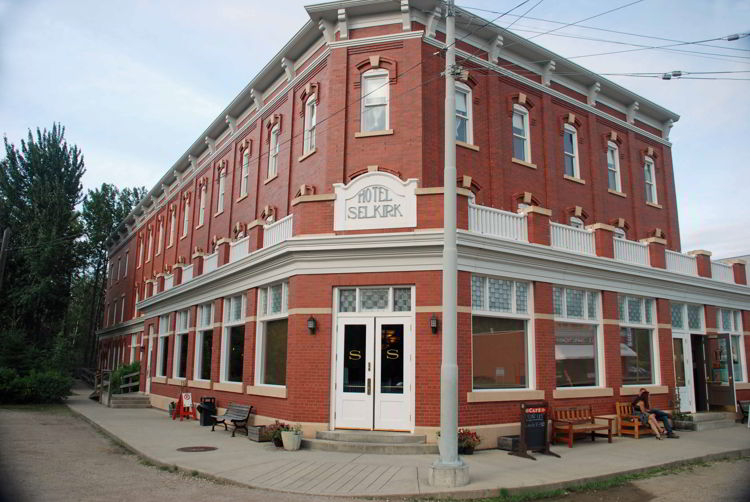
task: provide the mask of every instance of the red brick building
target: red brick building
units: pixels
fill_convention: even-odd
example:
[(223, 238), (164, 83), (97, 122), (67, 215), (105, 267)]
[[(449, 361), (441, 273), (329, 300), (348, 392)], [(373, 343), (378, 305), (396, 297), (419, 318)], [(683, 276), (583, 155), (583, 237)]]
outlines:
[[(254, 404), (257, 424), (279, 419), (302, 423), (307, 434), (337, 428), (401, 430), (433, 436), (439, 428), (441, 299), (444, 26), (435, 0), (341, 1), (307, 7), (310, 19), (166, 173), (111, 238), (109, 285), (99, 343), (100, 367), (142, 360), (141, 390), (150, 394), (153, 406), (165, 408), (186, 385), (196, 401), (204, 394), (217, 397), (220, 408), (234, 401)], [(457, 21), (458, 61), (467, 71), (457, 90), (459, 300), (458, 304), (459, 422), (489, 439), (518, 430), (520, 400), (545, 399), (556, 405), (591, 403), (599, 414), (614, 414), (614, 402), (630, 400), (640, 387), (650, 388), (657, 407), (673, 408), (676, 393), (684, 410), (697, 411), (750, 398), (747, 362), (750, 358), (750, 295), (743, 261), (727, 265), (711, 261), (709, 251), (681, 252), (669, 131), (679, 116), (543, 48), (502, 29), (463, 11)]]

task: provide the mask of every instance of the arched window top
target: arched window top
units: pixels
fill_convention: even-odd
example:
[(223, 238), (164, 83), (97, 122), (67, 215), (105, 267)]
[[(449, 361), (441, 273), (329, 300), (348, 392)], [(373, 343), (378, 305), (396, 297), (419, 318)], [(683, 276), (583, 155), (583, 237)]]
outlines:
[(529, 110), (525, 104), (521, 104), (515, 103), (513, 105), (513, 110), (523, 114), (529, 115)]
[(569, 223), (571, 227), (582, 229), (584, 228), (584, 223), (582, 219), (576, 216), (571, 216), (569, 220)]
[(615, 227), (614, 234), (614, 238), (622, 239), (626, 239), (627, 238), (626, 233), (624, 229), (620, 227)]
[(577, 134), (577, 129), (574, 125), (569, 123), (565, 123), (563, 127), (564, 127), (564, 129), (571, 132), (575, 134)]

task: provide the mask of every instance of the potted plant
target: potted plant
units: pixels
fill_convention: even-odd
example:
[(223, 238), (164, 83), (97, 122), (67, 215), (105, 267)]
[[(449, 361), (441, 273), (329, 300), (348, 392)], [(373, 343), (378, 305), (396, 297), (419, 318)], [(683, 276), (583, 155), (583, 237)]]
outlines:
[(459, 454), (471, 455), (474, 451), (474, 448), (480, 443), (480, 439), (478, 435), (474, 432), (468, 429), (458, 429), (458, 450)]
[(301, 441), (302, 437), (301, 432), (301, 424), (297, 424), (280, 431), (284, 449), (290, 451), (294, 451), (299, 449), (301, 445)]
[(276, 447), (282, 448), (283, 444), (281, 434), (281, 430), (288, 430), (290, 426), (277, 420), (275, 423), (264, 427), (263, 434), (264, 441), (272, 441)]

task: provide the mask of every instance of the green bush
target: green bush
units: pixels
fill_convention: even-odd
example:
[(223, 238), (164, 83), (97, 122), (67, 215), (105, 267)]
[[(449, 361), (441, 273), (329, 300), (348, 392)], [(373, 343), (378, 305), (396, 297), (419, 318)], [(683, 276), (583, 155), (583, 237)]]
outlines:
[(40, 371), (32, 370), (27, 376), (19, 376), (14, 369), (0, 368), (0, 403), (22, 404), (27, 403), (50, 403), (59, 402), (71, 394), (72, 378), (57, 371), (52, 370), (46, 371)]
[[(140, 373), (140, 362), (135, 362), (128, 365), (121, 366), (114, 371), (111, 376), (112, 388), (112, 393), (121, 393), (120, 385), (122, 384), (122, 380), (123, 376), (133, 373)], [(130, 391), (134, 391), (132, 387)]]

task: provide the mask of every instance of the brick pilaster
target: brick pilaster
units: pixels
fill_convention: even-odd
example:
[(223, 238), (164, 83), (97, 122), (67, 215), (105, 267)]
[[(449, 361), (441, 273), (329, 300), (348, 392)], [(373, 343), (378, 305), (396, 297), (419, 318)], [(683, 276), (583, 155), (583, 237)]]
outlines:
[(596, 223), (591, 225), (586, 226), (586, 229), (593, 231), (595, 240), (596, 256), (605, 257), (614, 259), (614, 242), (613, 242), (615, 227), (602, 223)]
[(704, 250), (694, 250), (687, 253), (688, 255), (695, 256), (696, 260), (698, 276), (703, 277), (712, 278), (711, 261), (711, 257), (712, 253), (708, 251)]
[(230, 245), (231, 241), (227, 238), (218, 239), (216, 248), (218, 253), (218, 268), (229, 263)]
[(535, 282), (533, 286), (534, 292), (535, 334), (536, 364), (536, 389), (545, 389), (545, 399), (552, 400), (552, 392), (556, 385), (555, 333), (553, 295), (552, 291), (553, 287), (551, 283)]
[(192, 257), (192, 263), (193, 267), (192, 272), (192, 277), (196, 277), (202, 275), (203, 271), (203, 266), (205, 253), (197, 252)]
[(734, 281), (737, 284), (747, 285), (746, 265), (746, 261), (742, 260), (733, 260), (730, 262), (733, 271)]
[(648, 245), (650, 264), (652, 267), (666, 269), (666, 255), (665, 253), (667, 241), (664, 239), (656, 237), (649, 237), (651, 238), (641, 239), (640, 242)]
[(528, 235), (528, 239), (530, 243), (540, 244), (550, 246), (550, 224), (551, 210), (537, 206), (531, 206), (523, 209), (527, 219)]

